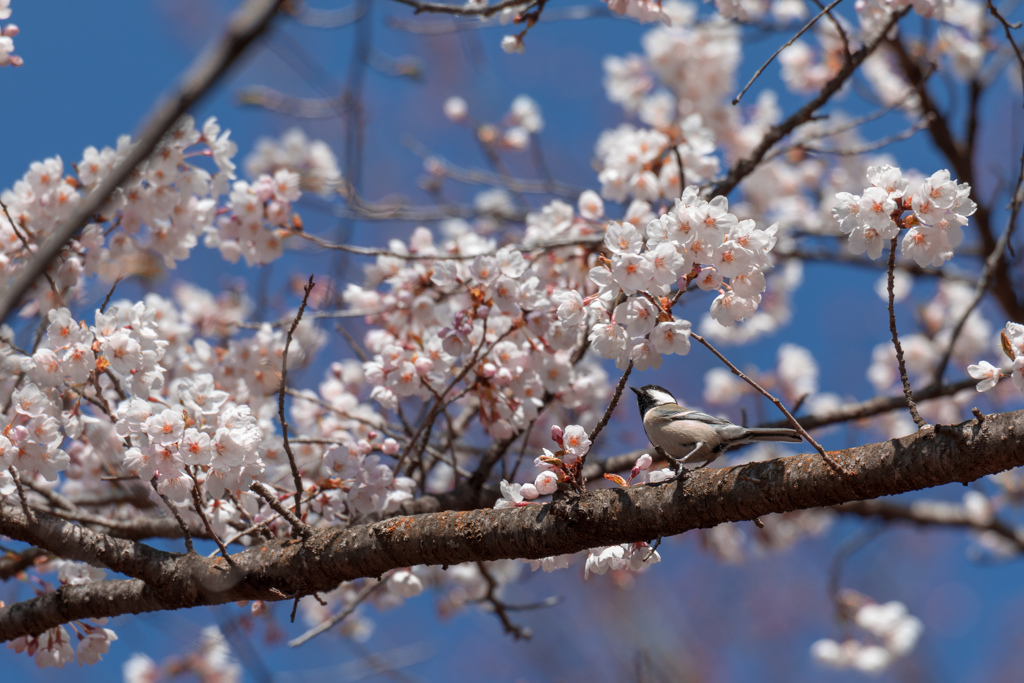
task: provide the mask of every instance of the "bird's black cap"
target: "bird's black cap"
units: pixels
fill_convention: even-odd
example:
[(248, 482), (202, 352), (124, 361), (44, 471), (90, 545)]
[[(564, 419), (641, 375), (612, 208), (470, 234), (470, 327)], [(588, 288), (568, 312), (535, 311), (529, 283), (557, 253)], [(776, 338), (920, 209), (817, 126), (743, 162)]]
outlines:
[(637, 395), (638, 407), (642, 416), (645, 416), (650, 409), (658, 405), (662, 405), (668, 403), (676, 403), (674, 396), (664, 388), (657, 385), (650, 384), (642, 387), (640, 389), (630, 386), (630, 389)]

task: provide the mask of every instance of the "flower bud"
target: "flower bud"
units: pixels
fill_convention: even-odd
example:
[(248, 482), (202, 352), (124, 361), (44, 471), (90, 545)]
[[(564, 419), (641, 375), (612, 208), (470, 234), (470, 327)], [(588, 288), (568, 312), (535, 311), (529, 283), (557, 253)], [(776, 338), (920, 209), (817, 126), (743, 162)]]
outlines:
[(534, 484), (527, 483), (522, 485), (520, 489), (520, 493), (524, 499), (531, 500), (535, 499), (540, 495), (538, 490)]

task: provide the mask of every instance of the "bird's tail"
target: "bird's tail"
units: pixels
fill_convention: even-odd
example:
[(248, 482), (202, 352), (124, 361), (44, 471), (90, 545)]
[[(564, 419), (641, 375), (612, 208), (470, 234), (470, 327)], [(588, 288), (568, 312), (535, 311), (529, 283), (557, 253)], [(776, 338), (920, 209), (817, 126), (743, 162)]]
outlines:
[(755, 441), (801, 442), (802, 438), (795, 430), (783, 428), (747, 428), (746, 440)]

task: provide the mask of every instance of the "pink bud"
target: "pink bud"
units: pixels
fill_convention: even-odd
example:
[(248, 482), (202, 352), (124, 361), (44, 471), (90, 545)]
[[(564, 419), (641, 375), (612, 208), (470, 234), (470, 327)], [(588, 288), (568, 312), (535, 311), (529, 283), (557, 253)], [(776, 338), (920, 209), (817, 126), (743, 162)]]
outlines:
[(261, 600), (257, 600), (252, 602), (251, 608), (251, 612), (252, 616), (257, 617), (261, 615), (266, 612), (266, 603)]
[(374, 450), (372, 445), (366, 439), (362, 439), (357, 442), (357, 448), (360, 454), (364, 455), (368, 455)]
[(19, 32), (19, 28), (14, 24), (9, 24), (3, 28), (3, 35), (7, 37), (13, 37), (17, 36)]
[(417, 373), (424, 376), (433, 370), (433, 362), (430, 358), (421, 356), (416, 359), (414, 363)]
[(381, 446), (381, 451), (388, 455), (393, 455), (397, 454), (400, 448), (399, 444), (395, 439), (391, 438), (386, 438)]
[(487, 305), (483, 305), (477, 308), (477, 317), (483, 319), (488, 317), (490, 309)]
[(563, 439), (563, 431), (561, 427), (557, 425), (552, 425), (551, 430), (551, 438), (560, 448), (564, 448)]
[(484, 377), (489, 379), (494, 377), (497, 372), (497, 367), (492, 363), (488, 362), (483, 365), (482, 370), (482, 374)]
[(643, 471), (649, 469), (652, 464), (652, 457), (648, 454), (644, 454), (639, 457), (635, 464), (634, 469)]

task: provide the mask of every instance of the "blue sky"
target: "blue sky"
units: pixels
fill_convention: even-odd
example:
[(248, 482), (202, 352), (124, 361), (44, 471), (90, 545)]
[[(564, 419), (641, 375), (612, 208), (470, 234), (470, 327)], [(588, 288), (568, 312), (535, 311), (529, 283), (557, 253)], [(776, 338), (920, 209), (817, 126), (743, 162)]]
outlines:
[[(433, 596), (427, 593), (396, 611), (373, 615), (378, 629), (365, 647), (376, 653), (411, 647), (427, 658), (405, 670), (416, 679), (458, 681), (629, 680), (638, 654), (687, 667), (697, 680), (855, 680), (815, 669), (806, 650), (816, 638), (839, 635), (826, 594), (827, 573), (838, 546), (864, 526), (843, 519), (826, 539), (806, 541), (793, 550), (730, 568), (707, 556), (693, 534), (663, 543), (664, 562), (630, 588), (613, 588), (608, 577), (593, 578), (580, 590), (579, 571), (532, 576), (511, 594), (523, 603), (559, 593), (567, 598), (561, 607), (515, 615), (537, 633), (532, 643), (517, 643), (501, 633), (497, 618), (472, 610), (438, 622)], [(398, 191), (426, 204), (429, 198), (415, 187), (422, 166), (404, 143), (412, 139), (464, 166), (484, 165), (470, 131), (443, 121), (441, 105), (448, 95), (463, 95), (476, 119), (499, 120), (516, 94), (527, 93), (541, 104), (547, 125), (540, 138), (553, 176), (581, 187), (597, 186), (590, 161), (597, 134), (623, 117), (603, 96), (601, 57), (639, 51), (643, 26), (606, 17), (582, 22), (541, 23), (528, 35), (525, 55), (507, 56), (497, 48), (504, 28), (429, 37), (392, 30), (387, 18), (412, 19), (411, 11), (397, 4), (376, 3), (370, 25), (374, 47), (387, 57), (419, 59), (423, 76), (418, 82), (368, 71), (365, 84), (366, 156), (364, 195), (375, 199)], [(147, 111), (222, 24), (233, 2), (193, 0), (93, 3), (14, 0), (12, 19), (23, 32), (14, 40), (25, 67), (0, 70), (4, 93), (0, 186), (8, 187), (36, 160), (59, 153), (67, 164), (78, 160), (85, 145), (113, 145), (120, 134), (136, 132)], [(1019, 565), (985, 566), (966, 560), (964, 533), (896, 528), (885, 532), (851, 559), (844, 574), (847, 584), (880, 600), (901, 599), (926, 622), (926, 634), (916, 654), (887, 677), (948, 681), (995, 678), (1024, 663), (1012, 644), (1021, 639)], [(345, 132), (338, 120), (300, 121), (237, 105), (239, 88), (263, 83), (302, 97), (339, 92), (351, 60), (354, 29), (318, 30), (283, 23), (194, 113), (198, 121), (215, 114), (239, 145), (241, 159), (261, 135), (276, 135), (297, 124), (341, 150)], [(780, 334), (729, 355), (735, 363), (771, 367), (779, 344), (790, 340), (813, 348), (822, 366), (822, 388), (863, 399), (872, 395), (863, 374), (873, 345), (888, 338), (884, 305), (871, 291), (877, 272), (808, 264), (805, 287), (795, 296), (796, 322)], [(230, 606), (112, 620), (120, 639), (101, 665), (69, 671), (38, 671), (27, 657), (7, 653), (2, 660), (9, 671), (41, 680), (111, 680), (132, 651), (145, 651), (156, 659), (187, 650), (204, 624), (228, 621), (243, 610)], [(280, 293), (292, 272), (309, 273), (326, 267), (327, 259), (317, 254), (292, 255), (262, 272), (233, 268), (200, 247), (193, 259), (151, 286), (165, 292), (180, 277), (214, 290), (239, 277), (253, 290), (262, 279), (277, 304), (294, 305), (295, 301)], [(297, 676), (359, 658), (364, 653), (329, 635), (298, 651), (266, 647), (261, 627), (248, 637), (257, 655), (247, 658), (249, 680), (260, 680), (260, 669)], [(679, 393), (699, 402), (703, 374), (714, 360), (697, 350), (688, 357), (668, 360), (658, 376), (671, 378)], [(604, 452), (612, 454), (635, 437), (638, 421), (629, 404), (618, 413)], [(387, 236), (406, 236), (411, 225), (354, 225), (351, 241), (377, 245)], [(936, 159), (921, 136), (900, 146), (901, 158), (930, 174)], [(786, 37), (777, 35), (748, 43), (742, 80)], [(331, 232), (336, 220), (300, 205), (308, 229)], [(989, 115), (1012, 122), (1011, 108), (996, 101)], [(834, 446), (846, 445), (861, 435), (841, 431), (832, 436)], [(530, 174), (529, 159), (512, 160), (516, 173)], [(118, 291), (128, 297), (142, 290), (129, 282)], [(958, 499), (960, 488), (927, 494)], [(779, 84), (771, 68), (761, 88)], [(901, 306), (902, 320), (909, 320), (914, 302)], [(799, 103), (782, 96), (783, 110), (792, 111)], [(1000, 141), (992, 136), (981, 143), (996, 150)], [(284, 624), (289, 606), (278, 605), (279, 620)]]

